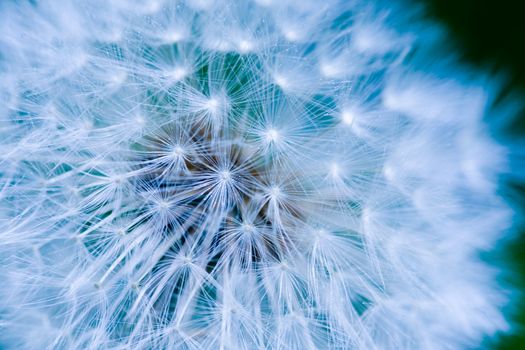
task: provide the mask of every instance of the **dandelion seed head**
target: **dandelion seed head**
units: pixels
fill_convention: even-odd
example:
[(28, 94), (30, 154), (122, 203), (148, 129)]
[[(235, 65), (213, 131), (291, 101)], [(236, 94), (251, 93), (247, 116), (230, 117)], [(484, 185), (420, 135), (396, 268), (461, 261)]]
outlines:
[(467, 79), (454, 79), (459, 67), (435, 75), (419, 65), (428, 49), (438, 58), (439, 39), (423, 31), (414, 35), (406, 20), (410, 16), (392, 4), (339, 1), (198, 1), (65, 1), (58, 6), (49, 0), (0, 4), (0, 75), (6, 83), (0, 89), (0, 220), (0, 262), (9, 268), (0, 271), (0, 347), (28, 349), (448, 349), (476, 347), (484, 338), (509, 328), (502, 311), (506, 296), (496, 286), (495, 270), (476, 255), (494, 246), (509, 223), (509, 211), (497, 194), (495, 185), (506, 156), (484, 129), (482, 121), (488, 92)]

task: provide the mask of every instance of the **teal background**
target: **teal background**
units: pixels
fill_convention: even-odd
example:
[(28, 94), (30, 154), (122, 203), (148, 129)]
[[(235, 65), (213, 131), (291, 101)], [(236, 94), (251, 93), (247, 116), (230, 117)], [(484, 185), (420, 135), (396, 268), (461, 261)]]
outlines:
[(508, 272), (501, 276), (502, 289), (511, 286), (517, 291), (514, 302), (509, 306), (508, 311), (515, 328), (511, 334), (502, 334), (497, 339), (487, 340), (482, 348), (501, 350), (518, 350), (525, 349), (525, 299), (521, 292), (525, 290), (525, 226), (521, 222), (525, 216), (525, 168), (519, 164), (525, 164), (523, 157), (525, 140), (525, 63), (525, 0), (500, 0), (496, 1), (480, 0), (416, 0), (425, 7), (426, 16), (431, 20), (442, 22), (448, 31), (447, 38), (461, 56), (461, 60), (466, 64), (481, 68), (504, 76), (504, 86), (494, 105), (494, 109), (512, 101), (521, 101), (521, 107), (513, 111), (510, 116), (496, 113), (488, 119), (489, 125), (498, 125), (497, 129), (492, 132), (504, 142), (513, 143), (514, 173), (502, 177), (500, 192), (516, 210), (516, 223), (513, 230), (518, 233), (515, 237), (504, 243), (502, 248), (494, 255), (488, 258), (499, 265), (503, 265)]

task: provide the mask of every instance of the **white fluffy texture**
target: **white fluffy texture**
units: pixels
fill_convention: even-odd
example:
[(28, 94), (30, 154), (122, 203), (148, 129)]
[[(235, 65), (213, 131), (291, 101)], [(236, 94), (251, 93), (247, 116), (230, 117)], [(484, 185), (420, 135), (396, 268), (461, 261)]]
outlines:
[(500, 310), (505, 299), (495, 281), (495, 273), (478, 255), (493, 246), (508, 222), (507, 211), (495, 194), (496, 178), (503, 161), (500, 149), (485, 135), (482, 122), (487, 95), (482, 88), (416, 71), (411, 53), (432, 43), (395, 30), (396, 14), (370, 5), (367, 1), (260, 0), (256, 1), (50, 1), (2, 1), (0, 17), (0, 264), (0, 347), (9, 349), (453, 349), (476, 346), (482, 339), (508, 327)]

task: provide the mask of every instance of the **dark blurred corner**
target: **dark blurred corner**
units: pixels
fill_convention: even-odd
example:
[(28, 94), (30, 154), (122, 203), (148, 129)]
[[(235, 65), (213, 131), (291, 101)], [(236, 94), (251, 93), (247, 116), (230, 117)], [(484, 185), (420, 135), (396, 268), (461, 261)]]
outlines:
[[(426, 13), (429, 18), (439, 21), (446, 26), (450, 33), (449, 38), (458, 51), (462, 56), (464, 62), (498, 73), (506, 75), (508, 81), (501, 97), (503, 100), (508, 94), (519, 93), (525, 99), (525, 0), (418, 0), (425, 5), (427, 9)], [(515, 133), (522, 138), (525, 134), (525, 111), (522, 111), (513, 123), (509, 125), (507, 132)]]
[[(437, 20), (446, 26), (453, 44), (465, 63), (504, 75), (507, 79), (505, 86), (496, 103), (502, 104), (514, 97), (525, 101), (525, 0), (418, 0), (426, 7), (426, 14), (432, 20)], [(511, 268), (514, 274), (503, 278), (512, 285), (525, 292), (525, 230), (523, 225), (520, 230), (521, 234), (506, 247), (499, 260)], [(525, 298), (521, 297), (521, 301), (510, 310), (513, 320), (518, 326), (518, 330), (513, 334), (502, 335), (496, 340), (489, 341), (486, 345), (489, 349), (504, 350), (518, 350), (525, 349)], [(502, 192), (519, 209), (521, 218), (525, 218), (525, 183), (512, 177), (504, 181)], [(507, 124), (502, 132), (508, 137), (515, 140), (525, 140), (525, 109), (521, 109)]]

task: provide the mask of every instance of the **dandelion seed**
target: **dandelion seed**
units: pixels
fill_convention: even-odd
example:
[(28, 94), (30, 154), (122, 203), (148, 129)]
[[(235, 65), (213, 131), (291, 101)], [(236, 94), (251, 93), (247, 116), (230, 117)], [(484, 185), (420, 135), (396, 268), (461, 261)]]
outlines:
[(185, 37), (185, 36), (182, 32), (174, 30), (170, 31), (167, 31), (163, 36), (164, 40), (168, 43), (176, 43), (182, 41)]
[(283, 89), (287, 89), (289, 87), (289, 83), (287, 79), (284, 76), (280, 75), (275, 75), (274, 78), (276, 84)]
[(341, 119), (345, 125), (352, 125), (353, 122), (355, 117), (354, 116), (352, 112), (348, 110), (346, 110), (341, 113)]
[(270, 199), (271, 198), (275, 200), (281, 197), (282, 193), (281, 189), (277, 186), (272, 186), (269, 190)]
[(253, 50), (254, 48), (254, 47), (253, 43), (247, 40), (240, 40), (239, 44), (238, 42), (238, 47), (241, 53), (247, 53)]
[(280, 137), (279, 133), (276, 129), (270, 128), (265, 133), (265, 140), (269, 143), (274, 142), (278, 142), (278, 141)]
[(178, 158), (184, 155), (184, 149), (179, 145), (175, 145), (173, 148), (173, 149), (172, 153), (175, 158)]
[(330, 175), (334, 178), (339, 178), (341, 173), (341, 169), (339, 165), (340, 164), (334, 163), (333, 162), (330, 166), (330, 172), (329, 170)]
[(179, 68), (176, 68), (170, 72), (167, 75), (175, 81), (179, 81), (183, 79), (188, 74), (187, 70), (181, 67), (177, 67)]
[(219, 107), (219, 101), (215, 98), (210, 98), (206, 103), (205, 108), (209, 110), (211, 112), (215, 113), (218, 111)]

